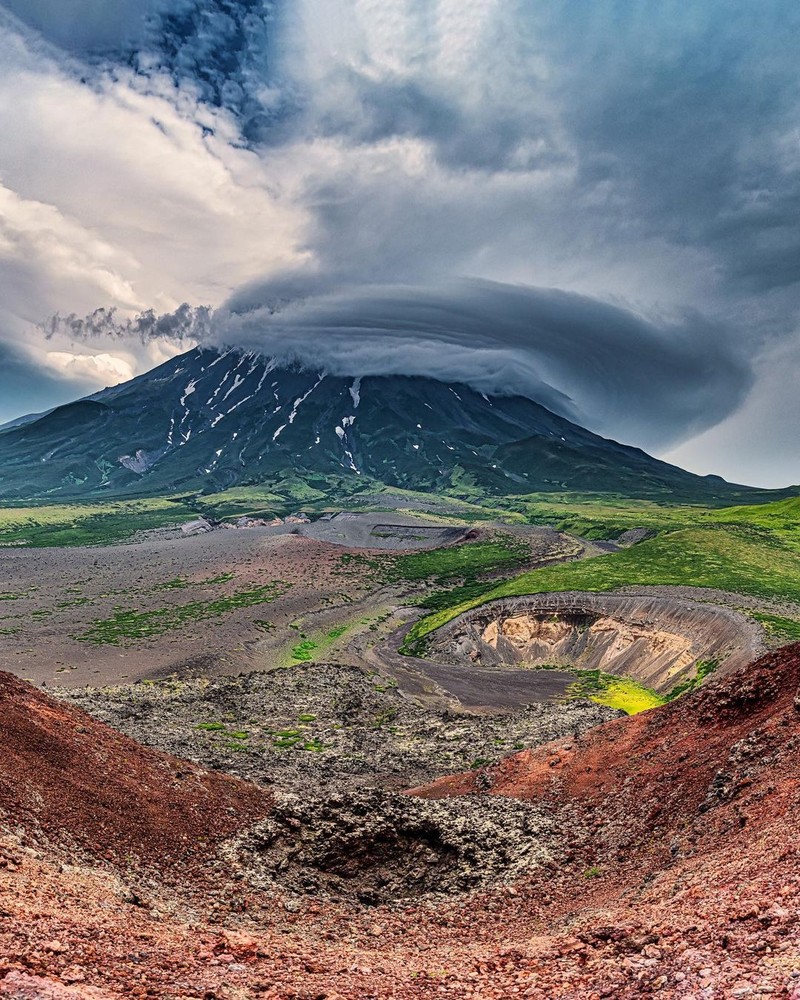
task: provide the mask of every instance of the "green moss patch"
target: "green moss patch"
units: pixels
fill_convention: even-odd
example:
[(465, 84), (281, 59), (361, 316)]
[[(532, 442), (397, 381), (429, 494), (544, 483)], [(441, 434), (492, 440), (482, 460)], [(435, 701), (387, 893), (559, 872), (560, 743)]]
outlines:
[(85, 632), (74, 637), (80, 641), (101, 645), (106, 644), (119, 645), (126, 641), (150, 638), (181, 627), (193, 621), (218, 617), (235, 610), (247, 608), (271, 602), (286, 593), (290, 585), (278, 580), (267, 584), (208, 601), (196, 601), (181, 605), (166, 607), (148, 611), (120, 610), (109, 618), (93, 622)]
[(318, 644), (312, 640), (304, 640), (292, 648), (291, 654), (293, 659), (300, 662), (311, 662), (314, 658), (314, 650), (318, 649)]
[(756, 612), (751, 612), (750, 616), (760, 622), (768, 634), (780, 640), (787, 642), (800, 641), (800, 621), (776, 615)]
[(575, 670), (578, 680), (568, 688), (567, 698), (587, 698), (598, 704), (624, 711), (629, 716), (664, 704), (666, 699), (630, 678), (607, 674), (597, 670)]

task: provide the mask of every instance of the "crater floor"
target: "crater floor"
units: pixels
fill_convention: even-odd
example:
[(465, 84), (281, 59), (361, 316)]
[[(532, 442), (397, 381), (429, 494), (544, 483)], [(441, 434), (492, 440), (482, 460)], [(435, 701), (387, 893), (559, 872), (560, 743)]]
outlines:
[(432, 660), (467, 666), (556, 666), (628, 676), (663, 695), (696, 675), (698, 661), (714, 662), (725, 674), (755, 659), (765, 650), (759, 627), (740, 612), (683, 598), (661, 596), (643, 591), (623, 594), (566, 593), (538, 595), (492, 602), (458, 617), (436, 633), (429, 648)]

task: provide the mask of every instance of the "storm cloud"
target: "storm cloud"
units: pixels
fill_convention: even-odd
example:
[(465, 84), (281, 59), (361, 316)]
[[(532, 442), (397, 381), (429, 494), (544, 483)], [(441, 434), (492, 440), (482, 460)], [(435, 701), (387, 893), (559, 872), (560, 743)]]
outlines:
[(68, 0), (56, 4), (49, 0), (4, 0), (4, 6), (28, 25), (37, 30), (48, 40), (76, 52), (88, 52), (118, 49), (122, 46), (135, 46), (143, 40), (146, 29), (147, 17), (155, 8), (157, 0)]
[(342, 375), (408, 374), (463, 381), (484, 392), (527, 395), (563, 415), (603, 434), (660, 448), (713, 425), (741, 404), (752, 379), (747, 363), (733, 354), (724, 332), (696, 314), (652, 321), (625, 309), (576, 294), (479, 280), (462, 280), (434, 288), (423, 286), (374, 286), (305, 293), (292, 281), (244, 289), (217, 314), (206, 339), (224, 347), (233, 344)]
[(5, 376), (4, 392), (0, 407), (0, 425), (23, 414), (41, 412), (71, 401), (78, 394), (91, 392), (97, 381), (91, 378), (66, 381), (55, 372), (46, 370), (40, 365), (33, 366), (27, 356), (10, 345), (0, 343), (0, 368)]
[(784, 385), (800, 361), (800, 153), (800, 77), (796, 56), (800, 9), (788, 0), (712, 0), (697, 6), (652, 0), (625, 7), (609, 0), (425, 0), (129, 0), (0, 2), (26, 24), (0, 14), (0, 227), (0, 339), (37, 362), (43, 353), (116, 358), (137, 370), (173, 347), (175, 329), (152, 338), (59, 330), (63, 351), (39, 340), (44, 317), (116, 308), (119, 322), (143, 313), (171, 314), (184, 302), (217, 306), (213, 337), (303, 358), (325, 354), (327, 365), (439, 370), (445, 354), (454, 377), (540, 394), (594, 429), (670, 454), (694, 469), (777, 485), (800, 478), (800, 438), (773, 432), (800, 423), (800, 402)]

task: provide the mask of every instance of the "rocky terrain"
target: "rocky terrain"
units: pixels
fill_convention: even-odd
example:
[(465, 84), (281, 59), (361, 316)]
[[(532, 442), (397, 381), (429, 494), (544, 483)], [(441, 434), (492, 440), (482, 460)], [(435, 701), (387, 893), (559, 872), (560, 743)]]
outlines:
[(279, 1000), (470, 997), (584, 1000), (654, 996), (692, 1000), (757, 996), (800, 997), (800, 874), (797, 833), (800, 823), (800, 646), (787, 646), (662, 708), (603, 724), (453, 776), (442, 776), (408, 795), (356, 785), (336, 795), (296, 789), (293, 796), (143, 747), (89, 715), (4, 674), (0, 679), (4, 746), (0, 761), (0, 855), (0, 996), (62, 1000), (129, 996), (231, 1000), (261, 996)]
[(732, 610), (644, 590), (627, 594), (560, 593), (492, 601), (453, 620), (438, 632), (430, 651), (435, 657), (476, 664), (520, 663), (573, 666), (631, 677), (664, 694), (693, 675), (697, 661), (713, 661), (723, 673), (737, 669), (764, 652), (762, 633), (755, 622)]
[[(558, 565), (616, 549), (545, 527), (460, 523), (380, 512), (210, 532), (157, 531), (125, 545), (73, 549), (8, 549), (1, 555), (3, 661), (18, 676), (0, 676), (0, 996), (26, 1000), (117, 1000), (125, 996), (189, 1000), (410, 1000), (414, 998), (577, 1000), (655, 995), (690, 1000), (772, 995), (800, 998), (797, 853), (800, 728), (800, 647), (786, 647), (756, 661), (768, 636), (756, 617), (790, 613), (783, 598), (661, 586), (590, 595), (570, 591), (485, 605), (441, 629), (424, 658), (400, 654), (401, 642), (424, 603), (486, 586), (504, 572)], [(574, 669), (599, 665), (667, 687), (707, 658), (718, 663), (700, 690), (633, 718), (576, 696)], [(565, 670), (530, 669), (560, 652)]]
[(428, 709), (406, 696), (397, 686), (357, 668), (324, 664), (299, 664), (286, 669), (213, 679), (174, 680), (112, 688), (85, 688), (62, 692), (62, 696), (142, 743), (290, 794), (301, 788), (309, 794), (332, 794), (339, 791), (378, 787), (396, 791), (456, 771), (496, 761), (513, 751), (576, 735), (621, 713), (583, 700), (561, 704), (531, 704), (513, 711), (481, 714)]
[[(401, 625), (408, 617), (402, 613), (441, 575), (436, 559), (446, 558), (460, 539), (466, 556), (495, 539), (520, 551), (520, 564), (535, 566), (592, 552), (592, 547), (552, 529), (525, 526), (514, 529), (483, 527), (478, 532), (427, 518), (382, 513), (317, 521), (312, 524), (220, 530), (200, 535), (185, 535), (180, 531), (156, 532), (127, 544), (60, 548), (0, 548), (0, 668), (47, 686), (112, 685), (174, 674), (212, 676), (285, 665), (293, 662), (292, 651), (302, 640), (313, 639), (333, 661), (346, 649), (345, 663), (364, 663), (365, 636), (373, 643), (384, 631)], [(407, 555), (424, 558), (430, 544), (438, 545), (426, 574), (410, 579), (395, 567)], [(377, 548), (349, 548), (372, 541)], [(381, 538), (371, 538), (378, 524)], [(400, 533), (403, 551), (396, 551)]]

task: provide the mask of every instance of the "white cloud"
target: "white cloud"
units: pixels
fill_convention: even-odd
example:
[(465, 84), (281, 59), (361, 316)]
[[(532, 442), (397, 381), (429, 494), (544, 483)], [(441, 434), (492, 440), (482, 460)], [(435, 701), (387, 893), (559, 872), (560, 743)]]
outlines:
[(45, 364), (53, 370), (71, 380), (80, 381), (90, 381), (101, 380), (107, 385), (115, 385), (133, 378), (136, 373), (136, 366), (134, 362), (108, 353), (93, 354), (83, 353), (79, 354), (63, 351), (47, 351), (43, 357)]
[(100, 75), (90, 87), (75, 76), (74, 67), (31, 36), (19, 33), (0, 15), (0, 238), (0, 344), (16, 345), (31, 361), (71, 382), (77, 392), (132, 376), (176, 352), (176, 345), (100, 343), (56, 349), (35, 326), (56, 312), (85, 314), (98, 306), (114, 306), (128, 316), (143, 309), (171, 310), (185, 300), (216, 305), (239, 283), (263, 273), (264, 268), (302, 259), (295, 248), (303, 228), (304, 212), (278, 196), (280, 179), (267, 172), (259, 156), (235, 143), (236, 128), (224, 113), (198, 106), (190, 91), (182, 92), (165, 80), (148, 80), (148, 93), (136, 89), (128, 72)]
[[(11, 317), (37, 323), (53, 312), (85, 312), (99, 305), (115, 305), (131, 312), (148, 307), (170, 310), (186, 299), (215, 304), (240, 282), (261, 273), (272, 264), (300, 259), (295, 249), (303, 224), (303, 211), (275, 196), (279, 180), (267, 173), (259, 156), (231, 142), (236, 131), (223, 113), (198, 108), (190, 97), (163, 83), (164, 95), (138, 92), (124, 73), (100, 77), (91, 88), (29, 38), (13, 33), (7, 23), (0, 32), (0, 133), (4, 138), (0, 155), (0, 301), (8, 330)], [(206, 134), (190, 112), (216, 131)]]
[(55, 205), (24, 198), (0, 183), (0, 260), (4, 265), (0, 277), (3, 288), (3, 308), (33, 323), (40, 319), (43, 300), (53, 304), (69, 297), (77, 302), (76, 308), (84, 308), (99, 299), (114, 301), (128, 308), (140, 306), (130, 281), (124, 277), (125, 270), (134, 270), (135, 261), (127, 251), (102, 239), (97, 232), (84, 226), (74, 218), (64, 215)]

